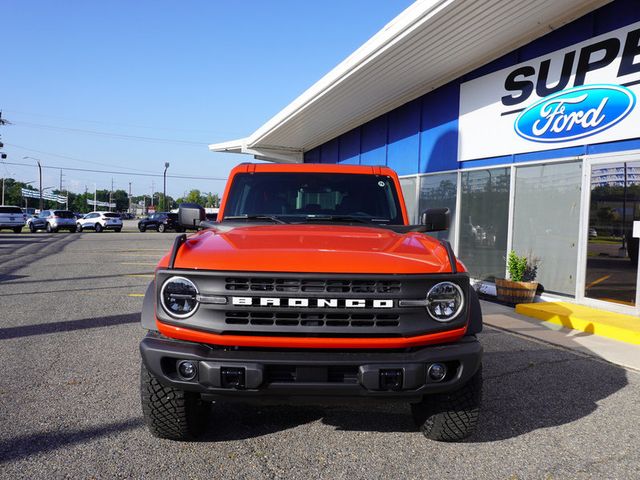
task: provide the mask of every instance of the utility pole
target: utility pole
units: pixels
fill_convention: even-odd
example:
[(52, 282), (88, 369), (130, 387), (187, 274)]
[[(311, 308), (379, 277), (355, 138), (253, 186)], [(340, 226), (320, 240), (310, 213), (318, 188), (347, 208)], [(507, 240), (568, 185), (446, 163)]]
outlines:
[(153, 181), (152, 180), (151, 187), (151, 207), (155, 206), (154, 205), (154, 193), (155, 185)]
[(129, 182), (129, 212), (131, 215), (132, 211), (132, 199), (131, 188), (132, 182)]
[(43, 210), (43, 198), (42, 177), (42, 170), (41, 165), (39, 159), (37, 162), (39, 170), (39, 208), (42, 213)]
[(168, 211), (167, 207), (166, 196), (166, 174), (167, 170), (170, 165), (169, 162), (165, 162), (165, 167), (163, 176), (164, 178), (163, 197), (163, 211)]
[(111, 185), (111, 189), (109, 193), (109, 211), (111, 211), (112, 196), (113, 190), (113, 185), (114, 181), (112, 176)]

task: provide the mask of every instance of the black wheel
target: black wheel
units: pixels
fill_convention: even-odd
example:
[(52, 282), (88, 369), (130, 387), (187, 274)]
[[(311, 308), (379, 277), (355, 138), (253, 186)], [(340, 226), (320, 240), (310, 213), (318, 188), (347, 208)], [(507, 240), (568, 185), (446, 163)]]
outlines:
[(139, 225), (139, 227), (138, 227), (140, 232), (145, 232), (146, 228), (144, 225)]
[(474, 376), (461, 388), (452, 392), (425, 396), (422, 401), (411, 405), (412, 414), (415, 422), (426, 437), (433, 440), (451, 442), (463, 440), (475, 432), (477, 425), (482, 394), (482, 367), (480, 367)]
[(77, 230), (77, 225), (76, 227), (70, 228), (69, 232), (71, 233), (75, 233)]
[(83, 229), (82, 225), (78, 223), (76, 226), (76, 230), (75, 231), (79, 233), (83, 231)]
[(197, 437), (204, 431), (208, 417), (210, 406), (209, 402), (203, 402), (198, 393), (188, 392), (160, 384), (156, 378), (141, 364), (141, 398), (144, 420), (151, 433), (157, 437), (175, 440), (185, 440)]
[(157, 228), (157, 232), (160, 233), (161, 233), (165, 232), (166, 228), (164, 224), (159, 224)]
[(22, 227), (14, 227), (13, 230), (14, 233), (21, 233), (22, 229)]
[(114, 231), (118, 233), (119, 232), (121, 232), (121, 228), (115, 228)]
[(35, 233), (36, 231), (36, 229), (34, 225), (32, 224), (34, 223), (30, 223), (29, 222), (28, 227), (31, 233)]
[(101, 224), (97, 223), (96, 223), (94, 228), (97, 233), (99, 233), (103, 231), (103, 228)]

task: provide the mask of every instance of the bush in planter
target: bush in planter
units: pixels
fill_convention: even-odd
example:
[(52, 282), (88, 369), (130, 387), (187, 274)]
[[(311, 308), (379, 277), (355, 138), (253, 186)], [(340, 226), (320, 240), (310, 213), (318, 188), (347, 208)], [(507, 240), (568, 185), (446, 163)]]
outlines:
[(507, 263), (507, 269), (510, 279), (496, 279), (496, 285), (497, 297), (501, 301), (513, 304), (520, 303), (531, 303), (534, 299), (538, 283), (534, 281), (537, 274), (537, 267), (538, 259), (524, 256), (518, 256), (515, 251), (511, 251), (508, 256)]

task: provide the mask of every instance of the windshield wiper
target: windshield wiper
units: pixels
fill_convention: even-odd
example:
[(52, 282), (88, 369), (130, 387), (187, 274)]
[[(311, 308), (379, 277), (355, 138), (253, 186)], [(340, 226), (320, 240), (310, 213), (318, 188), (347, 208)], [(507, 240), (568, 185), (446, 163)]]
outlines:
[(223, 218), (223, 222), (229, 220), (270, 220), (276, 223), (284, 224), (289, 223), (275, 216), (267, 215), (262, 215), (258, 214), (250, 215), (244, 214), (246, 215), (230, 216), (226, 216)]
[(387, 223), (391, 220), (388, 219), (380, 218), (365, 217), (346, 215), (308, 215), (305, 217), (305, 221), (319, 221), (342, 222), (346, 222), (367, 223), (365, 224), (374, 223)]

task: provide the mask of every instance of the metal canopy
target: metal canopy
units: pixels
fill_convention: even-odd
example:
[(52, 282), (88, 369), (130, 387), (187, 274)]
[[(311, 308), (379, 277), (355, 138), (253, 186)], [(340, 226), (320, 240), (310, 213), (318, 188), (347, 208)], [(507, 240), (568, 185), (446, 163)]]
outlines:
[(251, 135), (242, 139), (210, 145), (212, 151), (250, 154), (262, 160), (299, 163), (303, 161), (303, 153), (455, 79), (609, 2), (605, 0), (419, 0), (394, 19), (362, 46)]

